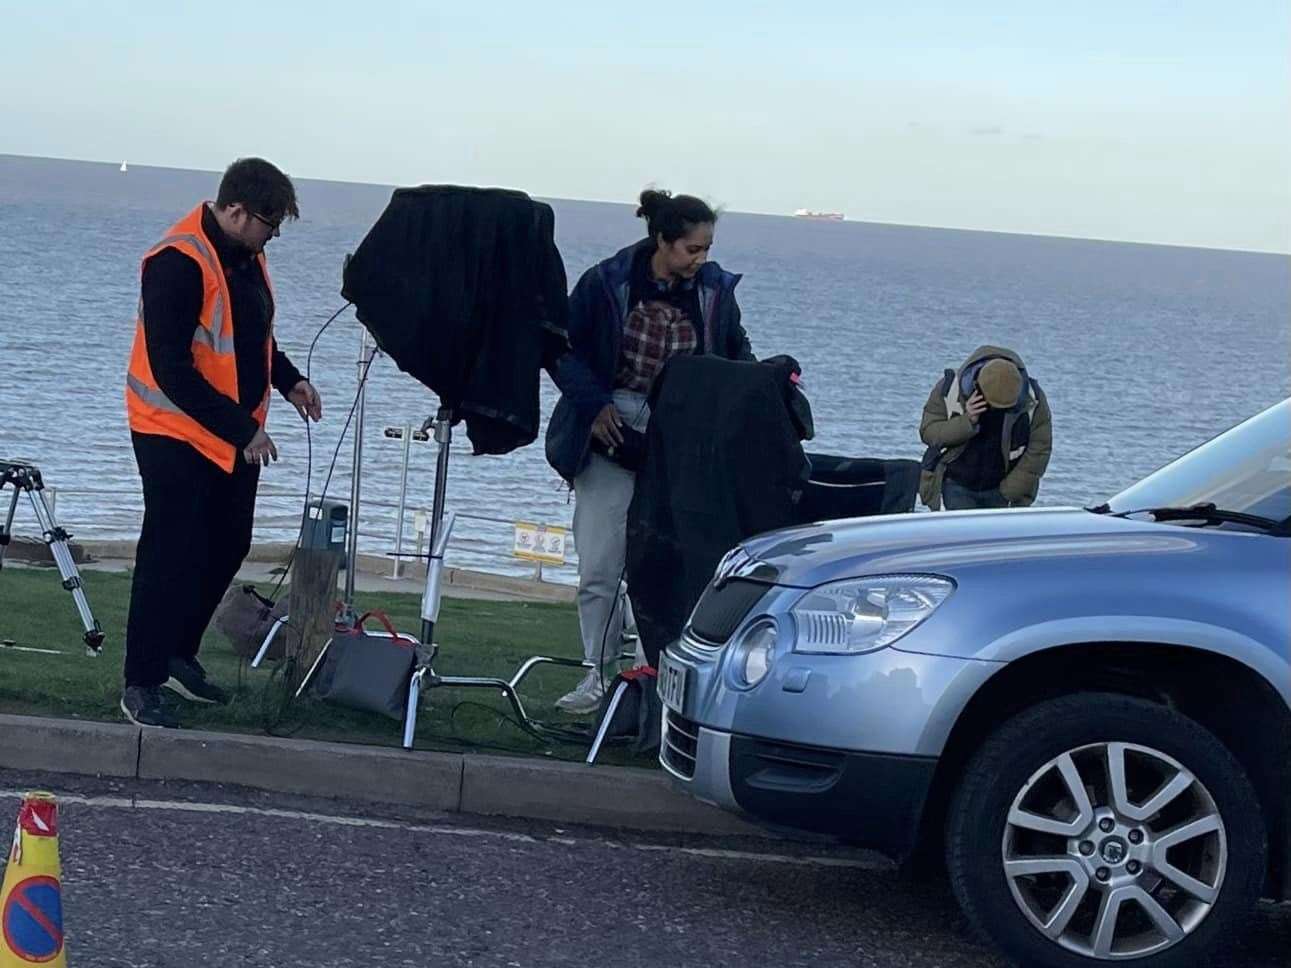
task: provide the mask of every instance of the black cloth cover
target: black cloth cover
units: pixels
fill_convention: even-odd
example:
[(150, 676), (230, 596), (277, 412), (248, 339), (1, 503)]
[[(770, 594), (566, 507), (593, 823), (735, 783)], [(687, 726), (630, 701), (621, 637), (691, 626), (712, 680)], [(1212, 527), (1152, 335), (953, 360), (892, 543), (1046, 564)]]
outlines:
[(518, 191), (447, 186), (396, 189), (386, 209), (345, 265), (342, 291), (383, 352), (402, 369), (431, 389), (458, 420), (464, 417), (475, 454), (504, 454), (535, 440), (539, 423), (538, 372), (567, 350), (568, 307), (564, 264), (554, 242), (554, 214), (550, 207)]
[(880, 514), (906, 513), (914, 510), (920, 474), (920, 463), (913, 460), (887, 460), (843, 457), (808, 453), (811, 466), (810, 478), (804, 491), (800, 507), (801, 523)]
[(626, 578), (642, 646), (650, 666), (657, 666), (659, 653), (678, 637), (724, 554), (745, 538), (774, 529), (820, 520), (913, 510), (920, 464), (910, 460), (869, 460), (803, 453), (801, 439), (812, 425), (807, 399), (794, 387), (786, 393), (790, 373), (798, 370), (791, 358), (781, 357), (759, 363), (730, 361), (708, 356), (677, 356), (668, 362), (652, 390), (647, 457), (638, 477), (628, 516)]
[(638, 475), (628, 517), (626, 575), (638, 630), (648, 662), (655, 666), (661, 648), (678, 635), (723, 554), (744, 537), (793, 524), (809, 469), (783, 388), (790, 368), (773, 363), (731, 361), (712, 356), (682, 356), (670, 358), (652, 388), (646, 464)]

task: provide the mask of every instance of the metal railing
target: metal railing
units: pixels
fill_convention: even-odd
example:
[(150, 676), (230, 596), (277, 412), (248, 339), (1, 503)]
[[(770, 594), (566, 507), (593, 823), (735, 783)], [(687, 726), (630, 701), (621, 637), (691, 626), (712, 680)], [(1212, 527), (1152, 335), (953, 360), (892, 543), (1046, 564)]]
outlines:
[[(418, 507), (408, 508), (407, 495), (412, 442), (429, 442), (430, 436), (423, 425), (419, 430), (411, 423), (400, 426), (386, 426), (383, 431), (383, 437), (401, 442), (400, 481), (397, 502), (364, 497), (360, 507), (360, 525), (351, 535), (354, 541), (365, 538), (388, 542), (393, 537), (391, 578), (402, 578), (405, 557), (420, 557), (427, 535), (418, 531), (416, 550), (412, 555), (405, 555), (404, 538), (408, 512), (430, 515), (428, 510)], [(120, 488), (58, 488), (47, 485), (46, 492), (51, 512), (56, 512), (58, 494), (81, 496), (119, 496), (126, 491)], [(363, 527), (364, 512), (369, 506), (395, 511), (393, 536), (389, 532)], [(469, 553), (487, 560), (505, 559), (514, 568), (517, 561), (526, 561), (512, 553), (514, 537), (512, 541), (498, 541), (499, 547), (470, 548)], [(258, 490), (258, 497), (298, 501), (303, 511), (306, 501), (314, 496), (303, 491), (281, 490), (270, 487)], [(458, 510), (457, 516), (459, 520), (501, 525), (513, 528), (517, 522)], [(544, 581), (544, 568), (568, 569), (576, 567), (576, 548), (574, 560), (560, 563), (532, 561), (534, 581)], [(129, 492), (142, 496), (140, 487)]]
[[(362, 509), (377, 508), (394, 512), (392, 526), (381, 528), (366, 525), (372, 516), (360, 520), (358, 538), (387, 544), (385, 553), (392, 558), (391, 578), (397, 579), (403, 576), (406, 559), (416, 559), (422, 556), (426, 534), (413, 528), (417, 536), (415, 546), (405, 547), (408, 516), (430, 512), (418, 506), (408, 506), (405, 493), (403, 502), (364, 497)], [(497, 540), (470, 546), (469, 554), (488, 561), (507, 562), (513, 569), (521, 564), (533, 566), (533, 580), (544, 581), (546, 573), (555, 568), (561, 580), (572, 580), (577, 566), (576, 554), (563, 564), (520, 559), (511, 552), (512, 540), (500, 534)], [(48, 485), (45, 490), (50, 511), (56, 515), (59, 496), (74, 497), (120, 497), (126, 494), (136, 495), (142, 501), (142, 490), (135, 488), (56, 487)], [(303, 510), (306, 499), (305, 491), (266, 487), (259, 490), (258, 497), (298, 502)], [(510, 530), (516, 525), (514, 520), (458, 510), (458, 520), (478, 522)], [(72, 521), (68, 528), (85, 534), (87, 528)]]

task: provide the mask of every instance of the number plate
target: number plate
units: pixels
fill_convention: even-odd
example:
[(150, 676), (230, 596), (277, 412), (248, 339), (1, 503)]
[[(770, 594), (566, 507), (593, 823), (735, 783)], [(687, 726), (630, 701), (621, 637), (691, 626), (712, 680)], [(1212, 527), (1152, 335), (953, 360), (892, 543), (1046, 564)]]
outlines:
[(685, 695), (686, 683), (686, 668), (671, 661), (665, 652), (660, 659), (658, 683), (658, 690), (661, 701), (664, 705), (678, 713), (682, 713)]

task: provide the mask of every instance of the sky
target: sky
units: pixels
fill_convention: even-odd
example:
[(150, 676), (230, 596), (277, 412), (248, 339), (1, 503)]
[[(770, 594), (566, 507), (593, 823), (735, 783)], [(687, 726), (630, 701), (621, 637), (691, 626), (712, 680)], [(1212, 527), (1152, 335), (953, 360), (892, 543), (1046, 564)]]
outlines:
[(847, 2), (635, 2), (367, 1), (88, 2), (0, 0), (0, 152), (219, 170), (235, 157), (261, 154), (295, 176), (390, 184), (448, 182), (515, 187), (543, 197), (630, 202), (646, 184), (699, 195), (730, 210), (788, 214), (798, 208), (836, 210), (858, 220), (1283, 252), (1291, 252), (1291, 4), (1284, 0), (1029, 0), (851, 0)]

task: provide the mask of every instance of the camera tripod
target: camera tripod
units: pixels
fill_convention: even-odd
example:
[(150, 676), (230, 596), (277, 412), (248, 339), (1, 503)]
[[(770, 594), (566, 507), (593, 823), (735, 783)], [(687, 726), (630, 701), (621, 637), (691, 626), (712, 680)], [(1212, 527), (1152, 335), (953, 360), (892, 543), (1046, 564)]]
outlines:
[(85, 630), (84, 641), (89, 655), (98, 656), (105, 636), (90, 608), (79, 573), (68, 545), (70, 533), (56, 524), (53, 514), (45, 500), (43, 479), (37, 466), (22, 462), (0, 461), (0, 491), (11, 484), (14, 489), (3, 527), (0, 527), (0, 568), (12, 534), (12, 525), (20, 495), (24, 492), (28, 495), (45, 543), (49, 548), (60, 573), (63, 588), (71, 593)]

